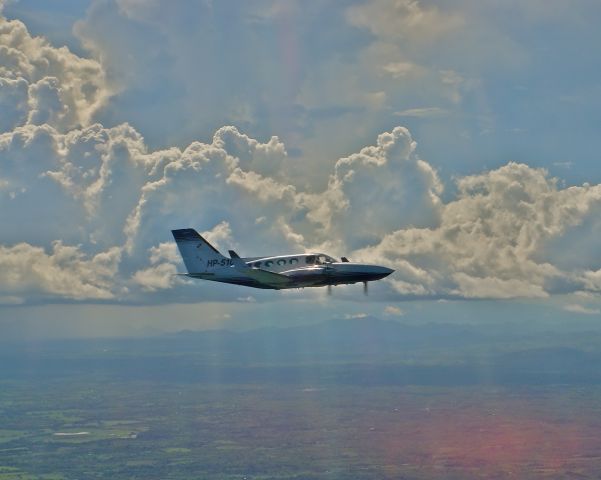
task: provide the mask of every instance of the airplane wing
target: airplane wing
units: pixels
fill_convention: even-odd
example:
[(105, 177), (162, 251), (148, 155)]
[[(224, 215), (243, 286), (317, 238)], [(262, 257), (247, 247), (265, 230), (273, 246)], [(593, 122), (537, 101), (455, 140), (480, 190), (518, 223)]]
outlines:
[(280, 274), (258, 268), (251, 268), (239, 257), (235, 251), (229, 249), (229, 252), (234, 268), (244, 274), (265, 285), (276, 288), (290, 283), (290, 278), (285, 275)]
[(283, 286), (290, 283), (290, 279), (285, 275), (280, 274), (256, 268), (245, 267), (247, 268), (241, 269), (237, 268), (240, 272), (256, 280), (261, 283), (274, 287), (278, 287)]

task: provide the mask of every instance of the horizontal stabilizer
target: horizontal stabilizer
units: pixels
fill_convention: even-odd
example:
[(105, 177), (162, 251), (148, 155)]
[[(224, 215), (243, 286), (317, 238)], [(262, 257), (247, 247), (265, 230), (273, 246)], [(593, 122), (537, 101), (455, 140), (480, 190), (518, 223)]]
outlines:
[(232, 263), (238, 270), (251, 269), (247, 265), (239, 256), (235, 251), (231, 250), (228, 251), (232, 261)]

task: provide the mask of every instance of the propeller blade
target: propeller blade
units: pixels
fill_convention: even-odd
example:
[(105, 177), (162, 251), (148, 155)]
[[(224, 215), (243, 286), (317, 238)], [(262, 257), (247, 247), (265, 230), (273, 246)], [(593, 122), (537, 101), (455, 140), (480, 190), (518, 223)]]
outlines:
[(333, 285), (329, 284), (327, 286), (327, 295), (330, 296), (332, 295), (332, 286)]
[(368, 296), (368, 282), (366, 281), (367, 282), (363, 282), (363, 289), (364, 295)]

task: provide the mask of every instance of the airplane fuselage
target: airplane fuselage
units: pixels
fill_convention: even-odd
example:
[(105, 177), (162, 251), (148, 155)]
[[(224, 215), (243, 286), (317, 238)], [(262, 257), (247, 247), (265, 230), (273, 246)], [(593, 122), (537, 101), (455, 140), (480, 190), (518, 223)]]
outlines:
[(344, 258), (340, 261), (321, 253), (311, 253), (265, 257), (252, 257), (242, 258), (230, 249), (230, 258), (225, 257), (193, 229), (172, 230), (172, 232), (186, 266), (188, 273), (183, 275), (193, 278), (265, 289), (283, 289), (327, 286), (379, 280), (391, 274), (393, 270), (386, 267), (350, 262)]
[[(387, 276), (394, 271), (385, 267), (349, 262), (338, 262), (331, 258), (322, 254), (301, 254), (297, 255), (266, 257), (240, 258), (251, 269), (260, 269), (283, 275), (289, 278), (289, 282), (276, 286), (266, 285), (235, 268), (230, 258), (222, 266), (217, 264), (217, 268), (208, 267), (205, 272), (188, 273), (189, 277), (258, 288), (277, 289), (313, 287), (320, 287), (330, 285), (353, 284), (359, 282), (375, 281)], [(320, 257), (326, 257), (329, 261), (316, 263)]]

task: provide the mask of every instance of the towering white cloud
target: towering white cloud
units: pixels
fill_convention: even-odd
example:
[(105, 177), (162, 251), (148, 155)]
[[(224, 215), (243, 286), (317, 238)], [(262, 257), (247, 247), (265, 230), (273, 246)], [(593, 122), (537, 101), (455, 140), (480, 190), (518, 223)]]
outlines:
[[(209, 142), (194, 141), (183, 147), (153, 149), (135, 127), (125, 123), (110, 127), (90, 122), (109, 94), (103, 67), (97, 61), (79, 58), (64, 48), (56, 49), (42, 39), (31, 37), (22, 23), (1, 18), (0, 23), (0, 104), (3, 109), (0, 137), (0, 224), (11, 227), (0, 229), (0, 302), (20, 303), (65, 300), (128, 301), (145, 302), (198, 300), (198, 291), (173, 274), (182, 266), (169, 233), (170, 228), (196, 227), (221, 249), (234, 246), (243, 256), (316, 249), (395, 267), (397, 272), (384, 283), (388, 298), (440, 297), (482, 298), (543, 297), (556, 293), (586, 291), (596, 296), (601, 290), (596, 234), (601, 230), (601, 185), (563, 186), (545, 170), (516, 163), (458, 179), (447, 197), (436, 169), (418, 155), (418, 147), (407, 128), (397, 127), (374, 137), (374, 143), (336, 161), (321, 163), (312, 174), (322, 180), (315, 185), (299, 180), (284, 142), (275, 136), (261, 142), (231, 126), (220, 127)], [(411, 22), (439, 23), (438, 35), (447, 34), (461, 19), (444, 20), (440, 11), (432, 8), (419, 17), (416, 2), (399, 2)], [(387, 62), (389, 76), (421, 75), (419, 66)], [(367, 28), (373, 28), (361, 9), (353, 11), (353, 21)], [(566, 254), (566, 246), (577, 232), (579, 249)], [(450, 71), (439, 72), (449, 84), (460, 82)], [(141, 2), (120, 2), (125, 11)]]
[(331, 198), (335, 192), (349, 205), (345, 212), (334, 212), (332, 219), (333, 224), (341, 227), (339, 234), (346, 239), (361, 243), (378, 241), (384, 235), (393, 229), (410, 226), (431, 226), (437, 224), (440, 213), (440, 198), (443, 188), (436, 172), (428, 163), (420, 159), (415, 153), (416, 145), (407, 129), (402, 127), (398, 127), (377, 137), (377, 145), (364, 148), (358, 153), (336, 161), (335, 170), (326, 193)]
[(0, 282), (3, 292), (12, 294), (7, 297), (13, 299), (10, 303), (15, 303), (15, 299), (19, 299), (17, 303), (60, 299), (79, 300), (107, 300), (115, 298), (117, 292), (115, 279), (120, 259), (120, 250), (116, 247), (95, 255), (85, 254), (79, 246), (67, 246), (56, 240), (49, 251), (23, 242), (10, 247), (0, 245)]
[(110, 94), (103, 69), (97, 61), (76, 56), (65, 47), (57, 48), (51, 45), (44, 38), (31, 36), (24, 24), (17, 20), (7, 20), (2, 14), (0, 5), (0, 107), (2, 111), (0, 122), (0, 131), (5, 132), (25, 123), (38, 125), (49, 124), (63, 131), (76, 126), (88, 124), (93, 115), (104, 103)]
[[(598, 272), (558, 263), (560, 239), (583, 222), (598, 222), (601, 204), (601, 185), (563, 188), (542, 169), (511, 163), (499, 169), (458, 179), (456, 198), (445, 203), (441, 200), (442, 184), (433, 167), (416, 155), (416, 145), (407, 129), (399, 127), (379, 136), (375, 145), (337, 161), (325, 191), (305, 192), (278, 177), (285, 175), (276, 166), (286, 158), (286, 149), (276, 137), (263, 144), (227, 126), (218, 131), (210, 144), (195, 142), (184, 149), (148, 150), (142, 137), (131, 126), (123, 125), (108, 129), (98, 125), (63, 133), (50, 126), (28, 125), (0, 135), (2, 220), (5, 225), (20, 225), (25, 217), (33, 227), (3, 230), (0, 236), (1, 285), (7, 296), (38, 300), (46, 298), (139, 300), (178, 284), (172, 275), (180, 264), (168, 229), (186, 226), (213, 228), (205, 234), (222, 248), (244, 248), (243, 254), (282, 252), (294, 249), (328, 248), (334, 253), (393, 266), (397, 271), (388, 284), (400, 296), (448, 296), (474, 298), (544, 297), (553, 293), (582, 290), (599, 291)], [(248, 168), (252, 166), (272, 176)]]
[[(378, 261), (395, 260), (400, 272), (395, 288), (402, 293), (436, 294), (474, 298), (544, 297), (552, 293), (572, 291), (582, 288), (597, 290), (589, 280), (595, 273), (583, 269), (563, 268), (557, 266), (563, 254), (557, 244), (569, 231), (586, 221), (598, 224), (601, 211), (601, 185), (559, 188), (556, 179), (550, 177), (544, 169), (535, 169), (523, 164), (511, 163), (496, 170), (462, 178), (457, 181), (458, 197), (442, 207), (440, 223), (433, 229), (413, 228), (398, 230), (387, 235), (379, 245), (361, 250), (360, 256)], [(579, 255), (587, 265), (596, 265), (595, 249), (579, 251)]]

